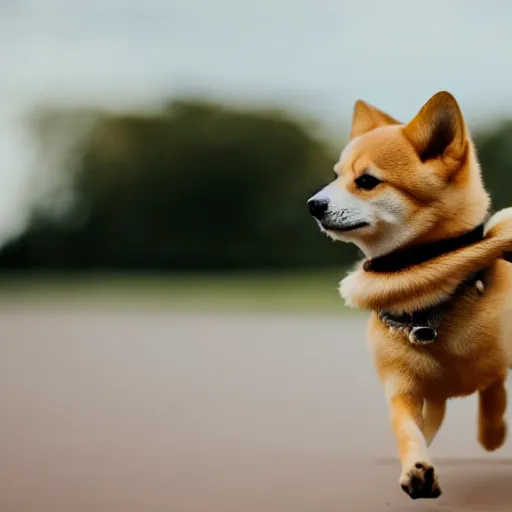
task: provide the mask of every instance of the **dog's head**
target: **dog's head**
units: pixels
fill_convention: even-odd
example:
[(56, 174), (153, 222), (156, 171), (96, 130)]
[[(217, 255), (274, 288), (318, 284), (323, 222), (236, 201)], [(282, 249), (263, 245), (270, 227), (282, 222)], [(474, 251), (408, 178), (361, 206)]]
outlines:
[(309, 209), (323, 231), (336, 240), (353, 242), (370, 258), (388, 253), (400, 247), (422, 243), (457, 235), (474, 227), (483, 221), (489, 206), (489, 198), (484, 188), (476, 155), (463, 115), (454, 97), (449, 92), (439, 92), (428, 100), (415, 117), (407, 124), (402, 124), (385, 113), (360, 100), (355, 103), (350, 141), (342, 152), (339, 160), (334, 167), (336, 179), (308, 200)]

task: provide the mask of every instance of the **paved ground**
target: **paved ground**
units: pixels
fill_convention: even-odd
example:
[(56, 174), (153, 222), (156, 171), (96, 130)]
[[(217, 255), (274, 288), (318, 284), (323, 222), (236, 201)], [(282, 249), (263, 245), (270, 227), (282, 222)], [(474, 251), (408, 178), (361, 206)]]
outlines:
[(475, 399), (451, 402), (446, 423), (433, 448), (444, 493), (438, 501), (412, 502), (397, 485), (398, 468), (384, 400), (363, 343), (364, 325), (359, 317), (173, 315), (168, 313), (98, 312), (83, 310), (1, 311), (2, 337), (0, 343), (0, 511), (11, 512), (307, 512), (512, 510), (512, 443), (490, 457), (476, 443)]

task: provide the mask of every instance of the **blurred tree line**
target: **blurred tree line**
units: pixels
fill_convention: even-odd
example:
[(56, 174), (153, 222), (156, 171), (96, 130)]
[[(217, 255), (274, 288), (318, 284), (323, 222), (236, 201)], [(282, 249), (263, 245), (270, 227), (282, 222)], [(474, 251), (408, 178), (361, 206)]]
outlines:
[[(197, 270), (260, 269), (344, 265), (354, 261), (357, 252), (352, 246), (331, 242), (322, 234), (307, 213), (306, 200), (333, 177), (332, 167), (345, 140), (337, 140), (333, 146), (318, 136), (319, 127), (278, 111), (249, 110), (193, 101), (175, 101), (153, 114), (122, 114), (80, 111), (44, 111), (35, 116), (33, 124), (35, 139), (40, 146), (41, 171), (34, 185), (36, 197), (27, 230), (0, 250), (0, 269), (37, 270)], [(511, 205), (509, 191), (512, 187), (512, 121), (475, 135), (486, 182), (492, 193), (495, 208)]]

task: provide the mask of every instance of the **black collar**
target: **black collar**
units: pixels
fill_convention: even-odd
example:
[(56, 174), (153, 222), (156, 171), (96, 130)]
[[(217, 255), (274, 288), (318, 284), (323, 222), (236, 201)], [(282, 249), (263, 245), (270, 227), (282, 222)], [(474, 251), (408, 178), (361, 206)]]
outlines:
[(470, 231), (456, 237), (438, 241), (407, 249), (399, 250), (383, 256), (372, 259), (366, 260), (363, 266), (364, 270), (370, 272), (384, 273), (389, 272), (398, 272), (414, 265), (417, 265), (441, 255), (454, 251), (463, 247), (468, 246), (483, 240), (484, 234), (484, 224), (482, 223)]

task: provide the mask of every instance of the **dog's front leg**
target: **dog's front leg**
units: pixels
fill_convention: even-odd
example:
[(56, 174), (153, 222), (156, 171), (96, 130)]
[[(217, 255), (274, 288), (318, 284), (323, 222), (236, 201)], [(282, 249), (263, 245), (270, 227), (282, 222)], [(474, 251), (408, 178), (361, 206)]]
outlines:
[(446, 401), (442, 399), (433, 400), (431, 399), (425, 399), (423, 406), (423, 432), (426, 440), (427, 446), (430, 446), (436, 435), (444, 419), (446, 407)]
[(422, 498), (437, 498), (441, 493), (436, 474), (428, 453), (426, 440), (423, 433), (423, 398), (412, 392), (404, 393), (397, 392), (390, 399), (391, 418), (393, 429), (398, 442), (398, 447), (402, 469), (399, 482), (403, 490), (413, 499)]

